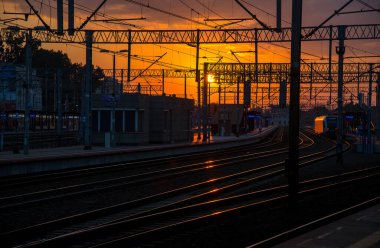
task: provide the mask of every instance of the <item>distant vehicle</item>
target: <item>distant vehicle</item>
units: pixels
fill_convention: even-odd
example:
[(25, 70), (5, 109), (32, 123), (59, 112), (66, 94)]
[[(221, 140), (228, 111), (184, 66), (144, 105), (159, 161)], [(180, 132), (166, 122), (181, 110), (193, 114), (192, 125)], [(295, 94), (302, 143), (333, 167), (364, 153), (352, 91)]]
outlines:
[(335, 116), (319, 116), (315, 118), (314, 125), (314, 131), (316, 134), (320, 134), (324, 135), (328, 137), (334, 138), (336, 137), (337, 121), (337, 117)]

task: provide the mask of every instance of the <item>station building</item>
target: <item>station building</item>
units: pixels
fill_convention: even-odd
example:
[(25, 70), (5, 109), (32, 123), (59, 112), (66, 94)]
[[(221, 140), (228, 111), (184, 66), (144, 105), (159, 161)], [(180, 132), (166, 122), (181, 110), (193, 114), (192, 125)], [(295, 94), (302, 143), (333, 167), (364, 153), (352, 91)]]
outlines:
[(159, 143), (192, 142), (193, 138), (192, 127), (192, 114), (194, 106), (194, 101), (190, 99), (178, 98), (174, 96), (154, 96), (136, 93), (120, 94), (113, 98), (111, 95), (93, 94), (92, 99), (92, 124), (93, 144), (106, 144), (106, 138), (111, 129), (111, 113), (114, 107), (115, 113), (115, 133), (116, 145), (135, 145)]

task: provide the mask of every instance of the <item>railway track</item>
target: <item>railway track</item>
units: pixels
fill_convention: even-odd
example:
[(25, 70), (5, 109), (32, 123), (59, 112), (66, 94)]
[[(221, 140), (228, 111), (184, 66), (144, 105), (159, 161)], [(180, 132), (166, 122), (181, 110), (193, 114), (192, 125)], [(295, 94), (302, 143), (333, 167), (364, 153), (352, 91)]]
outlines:
[(121, 177), (97, 181), (89, 183), (83, 183), (76, 185), (72, 185), (64, 187), (54, 188), (46, 190), (4, 197), (0, 198), (0, 208), (2, 210), (35, 203), (40, 203), (44, 201), (48, 201), (55, 199), (96, 192), (134, 185), (141, 185), (156, 180), (166, 180), (180, 175), (184, 175), (220, 167), (230, 166), (237, 161), (244, 161), (263, 158), (267, 157), (274, 152), (280, 152), (284, 150), (283, 148), (263, 152), (253, 153), (217, 160), (213, 160), (213, 164), (206, 162), (191, 164), (167, 169), (159, 170)]
[[(33, 226), (17, 230), (6, 234), (2, 234), (3, 237), (11, 239), (12, 236), (23, 236), (27, 234), (26, 236), (46, 231), (61, 225), (69, 226), (79, 222), (85, 222), (84, 227), (77, 224), (76, 229), (84, 228), (88, 229), (88, 220), (93, 220), (95, 216), (104, 218), (96, 221), (92, 221), (92, 225), (98, 226), (107, 225), (104, 223), (111, 223), (120, 221), (120, 219), (133, 218), (131, 217), (139, 218), (139, 216), (169, 209), (175, 206), (185, 206), (189, 204), (193, 204), (211, 200), (210, 198), (214, 197), (217, 192), (220, 198), (224, 198), (222, 194), (230, 194), (236, 190), (241, 191), (244, 186), (283, 174), (283, 170), (278, 168), (283, 166), (283, 162), (279, 162), (271, 165), (238, 173), (214, 180), (203, 182), (204, 185), (214, 185), (210, 190), (204, 191), (195, 195), (193, 190), (193, 195), (184, 194), (188, 188), (175, 190), (180, 197), (168, 198), (174, 192), (167, 192), (134, 201), (104, 209), (70, 217)], [(331, 148), (313, 154), (305, 155), (303, 159), (309, 161), (308, 163), (314, 162), (326, 158), (326, 153), (331, 152)], [(128, 213), (119, 210), (134, 207), (140, 203), (141, 207), (132, 211), (127, 211)], [(62, 235), (62, 233), (71, 233), (66, 230), (61, 229), (56, 236)], [(227, 178), (230, 180), (227, 184), (221, 182)], [(251, 174), (251, 176), (242, 180), (241, 178)], [(219, 182), (223, 183), (218, 186), (214, 184)], [(199, 185), (191, 185), (191, 187), (199, 187)], [(149, 199), (152, 203), (147, 205)], [(110, 219), (109, 215), (113, 216)], [(273, 171), (268, 172), (269, 169)], [(161, 199), (165, 196), (164, 200)], [(327, 156), (333, 156), (331, 154)], [(310, 145), (305, 147), (310, 147)]]
[[(118, 174), (122, 172), (127, 172), (130, 174), (142, 174), (148, 171), (169, 169), (175, 167), (182, 167), (187, 165), (191, 165), (196, 162), (199, 163), (210, 161), (210, 158), (218, 157), (220, 159), (229, 157), (233, 155), (237, 156), (240, 155), (250, 153), (254, 150), (262, 150), (277, 146), (284, 146), (286, 145), (283, 140), (283, 128), (278, 128), (273, 135), (261, 142), (248, 145), (234, 147), (204, 152), (199, 152), (191, 154), (172, 156), (139, 161), (113, 164), (108, 164), (101, 166), (86, 168), (65, 170), (56, 172), (46, 172), (29, 175), (20, 175), (0, 178), (0, 185), (2, 189), (6, 189), (7, 191), (11, 188), (18, 187), (25, 185), (27, 187), (41, 183), (43, 183), (45, 188), (47, 182), (53, 182), (78, 178), (83, 181), (85, 177), (100, 175), (104, 176), (105, 174), (112, 173)], [(1, 190), (0, 195), (3, 193)]]
[[(286, 202), (287, 198), (287, 185), (281, 185), (276, 187), (258, 191), (251, 192), (230, 197), (174, 208), (130, 218), (124, 218), (90, 228), (85, 228), (57, 236), (47, 236), (43, 239), (23, 244), (17, 247), (56, 247), (65, 246), (88, 247), (112, 247), (123, 244), (134, 245), (141, 244), (160, 235), (166, 235), (171, 232), (178, 233), (178, 229), (208, 222), (213, 222), (216, 216), (237, 214), (243, 211), (255, 210), (263, 208), (269, 208), (277, 204)], [(300, 183), (300, 197), (309, 197), (313, 194), (328, 191), (341, 186), (360, 182), (372, 178), (380, 178), (380, 167), (371, 169), (355, 171), (339, 175), (320, 178), (304, 181)]]

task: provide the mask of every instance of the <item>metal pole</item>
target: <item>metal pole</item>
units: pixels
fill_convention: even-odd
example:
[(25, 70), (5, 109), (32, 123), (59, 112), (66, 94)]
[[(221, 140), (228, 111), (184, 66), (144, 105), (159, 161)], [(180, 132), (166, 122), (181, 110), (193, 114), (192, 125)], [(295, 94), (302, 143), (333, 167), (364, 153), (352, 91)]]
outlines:
[(91, 120), (90, 121), (91, 115), (91, 101), (92, 73), (92, 49), (93, 35), (93, 31), (85, 31), (86, 37), (86, 60), (85, 71), (84, 104), (84, 149), (87, 150), (91, 149), (92, 141)]
[(197, 140), (200, 140), (201, 138), (200, 129), (201, 131), (201, 124), (200, 115), (201, 107), (200, 100), (201, 102), (200, 90), (201, 92), (200, 85), (200, 80), (199, 61), (199, 55), (200, 37), (200, 31), (201, 30), (197, 29), (196, 46), (196, 73), (197, 91), (198, 109), (197, 114), (198, 130), (198, 135)]
[(186, 100), (187, 98), (187, 75), (185, 71), (184, 80), (184, 94)]
[(128, 68), (127, 75), (127, 85), (129, 86), (131, 79), (131, 53), (132, 37), (131, 30), (128, 30), (128, 66), (127, 70)]
[(121, 96), (123, 93), (124, 83), (123, 79), (124, 81), (124, 71), (125, 70), (121, 69), (121, 79), (120, 86), (120, 90), (119, 91)]
[(338, 128), (337, 143), (336, 149), (337, 157), (337, 163), (341, 164), (342, 166), (343, 160), (342, 156), (343, 144), (343, 117), (342, 113), (343, 109), (343, 72), (343, 56), (345, 52), (344, 39), (345, 41), (345, 34), (346, 26), (339, 26), (338, 29), (338, 33), (339, 45), (340, 46), (336, 47), (336, 51), (339, 57), (338, 62), (338, 115), (337, 130)]
[(277, 0), (277, 21), (276, 30), (277, 32), (281, 32), (281, 18), (282, 20), (281, 11), (282, 7), (281, 4), (281, 0)]
[(220, 107), (221, 101), (221, 90), (220, 79), (217, 80), (219, 80), (218, 85), (219, 83), (218, 88), (218, 107)]
[(68, 33), (69, 35), (73, 35), (74, 33), (74, 21), (75, 23), (74, 16), (74, 0), (68, 0)]
[(357, 68), (358, 81), (357, 84), (357, 94), (359, 100), (360, 88), (360, 63), (358, 63)]
[(272, 75), (272, 63), (270, 63), (269, 72), (268, 88), (268, 105), (272, 104), (271, 103), (271, 98), (270, 100), (271, 96), (270, 95), (271, 91)]
[(285, 167), (287, 178), (288, 176), (288, 188), (289, 206), (291, 209), (295, 209), (297, 205), (298, 191), (299, 171), (298, 167), (299, 151), (298, 143), (299, 141), (299, 114), (300, 106), (299, 102), (300, 92), (300, 65), (301, 43), (302, 1), (303, 0), (292, 0), (292, 21), (291, 44), (291, 61), (290, 84), (290, 93), (289, 116), (289, 152)]
[(164, 97), (165, 93), (165, 71), (166, 70), (162, 69), (162, 94)]
[(331, 108), (332, 100), (332, 74), (331, 70), (332, 56), (332, 27), (330, 24), (329, 31), (329, 57), (328, 78), (330, 87), (329, 96), (329, 102)]
[(58, 140), (58, 143), (60, 143), (60, 141), (62, 134), (62, 72), (61, 68), (59, 68), (57, 69), (56, 80), (56, 97), (57, 95), (56, 102), (56, 111), (57, 115), (56, 124)]
[(377, 75), (377, 93), (376, 110), (376, 135), (378, 142), (380, 139), (380, 72), (378, 72)]
[(369, 65), (369, 82), (368, 101), (368, 111), (367, 118), (368, 128), (367, 132), (368, 142), (368, 153), (372, 153), (372, 142), (371, 137), (372, 139), (371, 130), (372, 112), (372, 85), (373, 65), (371, 62)]
[(242, 78), (242, 76), (238, 76), (237, 84), (236, 97), (237, 111), (237, 115), (238, 119), (237, 117), (236, 130), (236, 136), (239, 137), (240, 133), (240, 126), (239, 117), (240, 113), (239, 100), (240, 96), (239, 96), (240, 94), (239, 93), (240, 89), (239, 84), (240, 86), (240, 81)]
[(44, 77), (44, 85), (45, 97), (44, 101), (45, 99), (45, 104), (44, 109), (46, 114), (48, 111), (48, 82), (47, 84), (48, 77), (48, 73), (47, 64), (45, 64)]
[(226, 102), (226, 86), (224, 86), (224, 98), (223, 103), (225, 106)]
[(63, 33), (63, 0), (57, 0), (57, 34), (62, 35)]
[(115, 136), (115, 118), (116, 92), (116, 53), (113, 53), (113, 82), (112, 101), (111, 120), (111, 126), (110, 130), (111, 142), (110, 142), (111, 147), (115, 147), (116, 143)]
[(210, 111), (211, 97), (211, 83), (208, 83), (208, 106), (207, 110), (208, 112), (207, 113), (211, 112)]
[(240, 82), (242, 78), (243, 77), (238, 77), (237, 84), (237, 89), (236, 87), (237, 91), (236, 100), (236, 104), (238, 105), (240, 104), (239, 100), (240, 96)]
[(314, 88), (314, 107), (316, 110), (317, 104), (317, 88)]
[(207, 103), (208, 79), (208, 75), (207, 77), (208, 71), (208, 63), (204, 63), (204, 75), (203, 94), (203, 141), (207, 141)]
[(311, 101), (312, 97), (312, 89), (313, 75), (313, 63), (311, 63), (310, 68), (310, 96), (309, 98)]
[(222, 125), (220, 121), (221, 121), (221, 113), (222, 109), (221, 104), (221, 92), (220, 77), (218, 77), (218, 135), (221, 136), (222, 136)]
[(33, 30), (29, 29), (27, 34), (26, 41), (26, 56), (25, 60), (26, 64), (26, 81), (24, 85), (25, 94), (24, 95), (24, 106), (25, 110), (24, 119), (24, 132), (23, 147), (23, 151), (25, 155), (29, 154), (29, 135), (30, 113), (30, 100), (29, 89), (32, 84), (32, 49), (31, 45), (33, 37), (32, 36), (32, 31)]
[(256, 89), (255, 104), (258, 105), (258, 31), (259, 30), (255, 29), (255, 77)]

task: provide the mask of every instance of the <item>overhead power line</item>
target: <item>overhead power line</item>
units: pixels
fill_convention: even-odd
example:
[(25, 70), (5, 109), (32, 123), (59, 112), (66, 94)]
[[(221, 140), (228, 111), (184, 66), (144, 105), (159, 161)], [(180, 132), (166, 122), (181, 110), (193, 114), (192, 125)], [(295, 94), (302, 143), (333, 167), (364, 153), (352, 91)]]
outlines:
[(180, 19), (187, 20), (187, 21), (202, 25), (212, 28), (214, 28), (213, 26), (206, 24), (208, 23), (203, 23), (186, 17), (170, 12), (156, 7), (150, 6), (152, 5), (140, 3), (133, 0), (126, 0), (124, 1), (128, 2), (141, 6), (157, 11), (168, 15), (176, 17)]
[(379, 13), (380, 13), (380, 10), (375, 8), (369, 4), (361, 0), (357, 0), (358, 2), (374, 11), (375, 11)]
[(349, 0), (349, 1), (342, 6), (342, 7), (337, 10), (325, 20), (319, 25), (316, 27), (309, 33), (305, 35), (305, 38), (307, 38), (311, 36), (319, 29), (330, 20), (337, 15), (341, 11), (351, 3), (355, 0)]
[(25, 1), (29, 6), (30, 8), (33, 12), (43, 24), (46, 29), (50, 32), (53, 32), (49, 25), (47, 24), (39, 14), (38, 12), (34, 7), (29, 1), (30, 0), (25, 0)]
[(92, 12), (90, 16), (87, 17), (87, 18), (77, 30), (79, 30), (83, 29), (90, 20), (97, 12), (108, 0), (103, 0), (103, 2)]
[(239, 0), (235, 0), (235, 2), (239, 4), (239, 6), (240, 6), (255, 20), (264, 28), (271, 31), (275, 31), (275, 30), (266, 25), (266, 24), (257, 18), (256, 15), (255, 15), (246, 8)]

